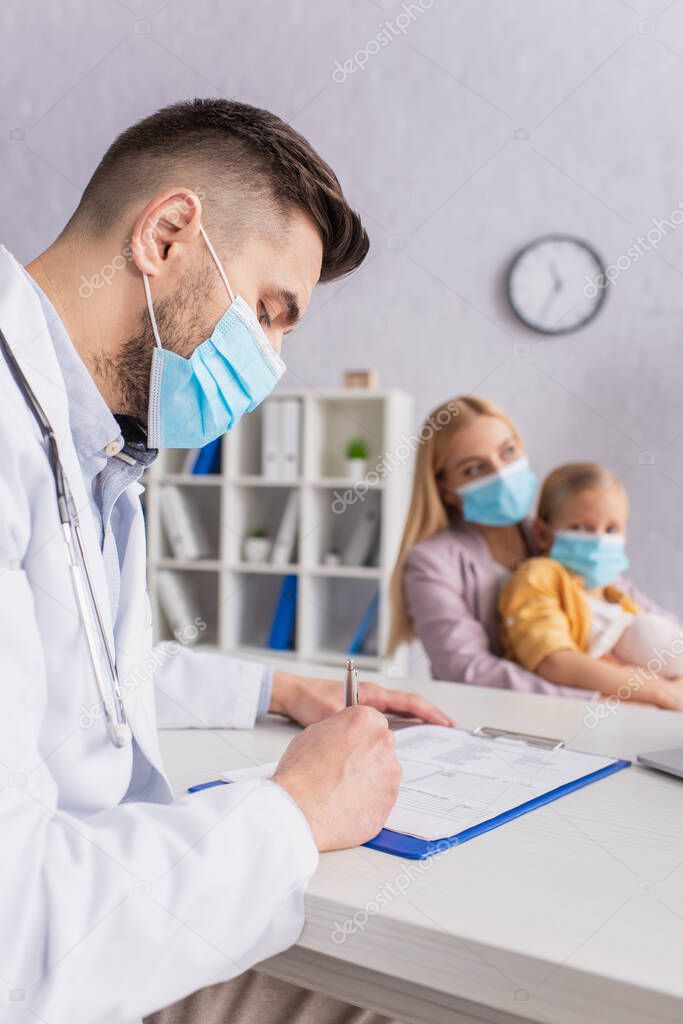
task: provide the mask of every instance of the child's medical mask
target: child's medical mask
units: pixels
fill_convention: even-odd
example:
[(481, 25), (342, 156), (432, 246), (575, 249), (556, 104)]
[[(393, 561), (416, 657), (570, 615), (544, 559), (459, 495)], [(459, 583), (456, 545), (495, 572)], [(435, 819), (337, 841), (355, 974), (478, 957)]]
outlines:
[(611, 583), (629, 568), (629, 560), (625, 551), (625, 538), (623, 534), (609, 533), (595, 533), (571, 530), (557, 530), (549, 555), (568, 569), (582, 577), (587, 588), (603, 587)]
[(240, 296), (235, 297), (221, 264), (204, 230), (199, 228), (224, 283), (231, 303), (216, 325), (210, 337), (199, 345), (188, 359), (162, 346), (153, 307), (148, 276), (143, 274), (147, 305), (157, 346), (152, 359), (148, 416), (148, 446), (155, 448), (196, 448), (204, 446), (234, 426), (244, 413), (252, 411), (269, 395), (285, 371), (285, 365), (268, 340), (254, 312)]
[(456, 492), (462, 499), (462, 513), (464, 521), (490, 526), (506, 526), (518, 523), (529, 513), (539, 481), (531, 469), (527, 457), (521, 457), (497, 471), (486, 476), (456, 488)]

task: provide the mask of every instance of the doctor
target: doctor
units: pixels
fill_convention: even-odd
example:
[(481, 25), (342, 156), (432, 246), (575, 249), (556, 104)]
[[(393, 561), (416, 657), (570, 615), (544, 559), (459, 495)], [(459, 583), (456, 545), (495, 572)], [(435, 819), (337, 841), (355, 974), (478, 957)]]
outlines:
[[(331, 170), (293, 129), (266, 112), (229, 101), (188, 102), (160, 111), (123, 133), (104, 155), (63, 234), (26, 269), (0, 248), (0, 384), (0, 580), (2, 683), (0, 794), (3, 907), (0, 941), (0, 1003), (13, 1002), (17, 1018), (86, 1024), (134, 1021), (207, 986), (227, 982), (295, 941), (303, 925), (303, 894), (321, 851), (361, 844), (379, 830), (396, 797), (400, 771), (383, 711), (392, 710), (443, 723), (446, 717), (419, 699), (367, 684), (361, 692), (365, 706), (342, 711), (341, 686), (276, 673), (220, 654), (151, 648), (139, 477), (161, 446), (196, 447), (223, 433), (267, 396), (284, 370), (280, 341), (305, 310), (315, 283), (340, 277), (361, 264), (368, 240)], [(165, 724), (247, 727), (269, 710), (310, 726), (291, 743), (272, 780), (221, 787), (174, 801), (160, 761), (154, 692)], [(201, 1020), (243, 1019), (255, 978), (247, 973), (236, 1011), (227, 984), (203, 994)], [(344, 1008), (315, 1003), (316, 1019), (345, 1020)], [(198, 1016), (191, 1001), (169, 1011), (174, 1021)], [(73, 499), (57, 505), (61, 473)], [(299, 1018), (314, 1007), (301, 992)]]

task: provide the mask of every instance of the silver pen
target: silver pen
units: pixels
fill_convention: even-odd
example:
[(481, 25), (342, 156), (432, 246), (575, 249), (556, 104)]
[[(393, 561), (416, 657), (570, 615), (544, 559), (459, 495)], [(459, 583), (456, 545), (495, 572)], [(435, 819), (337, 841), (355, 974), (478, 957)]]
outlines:
[(345, 706), (348, 707), (356, 706), (358, 703), (358, 674), (353, 659), (347, 659), (346, 664), (345, 695)]

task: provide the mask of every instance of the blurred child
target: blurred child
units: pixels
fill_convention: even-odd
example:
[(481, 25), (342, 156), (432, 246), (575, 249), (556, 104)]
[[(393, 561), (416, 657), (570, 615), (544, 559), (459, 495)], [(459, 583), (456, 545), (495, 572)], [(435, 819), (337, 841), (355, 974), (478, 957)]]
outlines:
[(629, 566), (625, 545), (629, 506), (626, 490), (615, 474), (593, 463), (572, 463), (552, 471), (543, 484), (533, 531), (540, 555), (522, 563), (502, 588), (499, 600), (502, 638), (507, 657), (555, 684), (577, 686), (678, 710), (683, 709), (683, 635), (680, 626), (635, 589), (623, 575)]

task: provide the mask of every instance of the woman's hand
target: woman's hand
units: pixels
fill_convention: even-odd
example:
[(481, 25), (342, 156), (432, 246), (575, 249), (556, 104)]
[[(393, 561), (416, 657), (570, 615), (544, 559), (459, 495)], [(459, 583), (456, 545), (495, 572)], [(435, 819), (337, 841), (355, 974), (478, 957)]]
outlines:
[(657, 706), (668, 710), (683, 711), (683, 678), (680, 677), (671, 679), (658, 678), (647, 686), (647, 698)]
[(625, 662), (614, 662), (631, 670), (628, 682), (622, 683), (618, 690), (612, 694), (601, 690), (601, 697), (606, 700), (611, 696), (617, 696), (620, 701), (625, 702), (632, 701), (636, 703), (648, 704), (668, 710), (683, 711), (683, 678), (666, 678), (650, 674), (648, 679), (638, 680), (638, 672), (643, 671), (640, 666), (632, 665), (625, 666)]
[[(298, 676), (283, 672), (274, 672), (270, 713), (283, 715), (304, 726), (315, 724), (336, 713), (344, 707), (344, 685), (340, 682)], [(392, 689), (368, 682), (359, 685), (359, 703), (384, 713), (419, 719), (426, 723), (452, 727), (456, 723), (446, 714), (415, 693)]]

